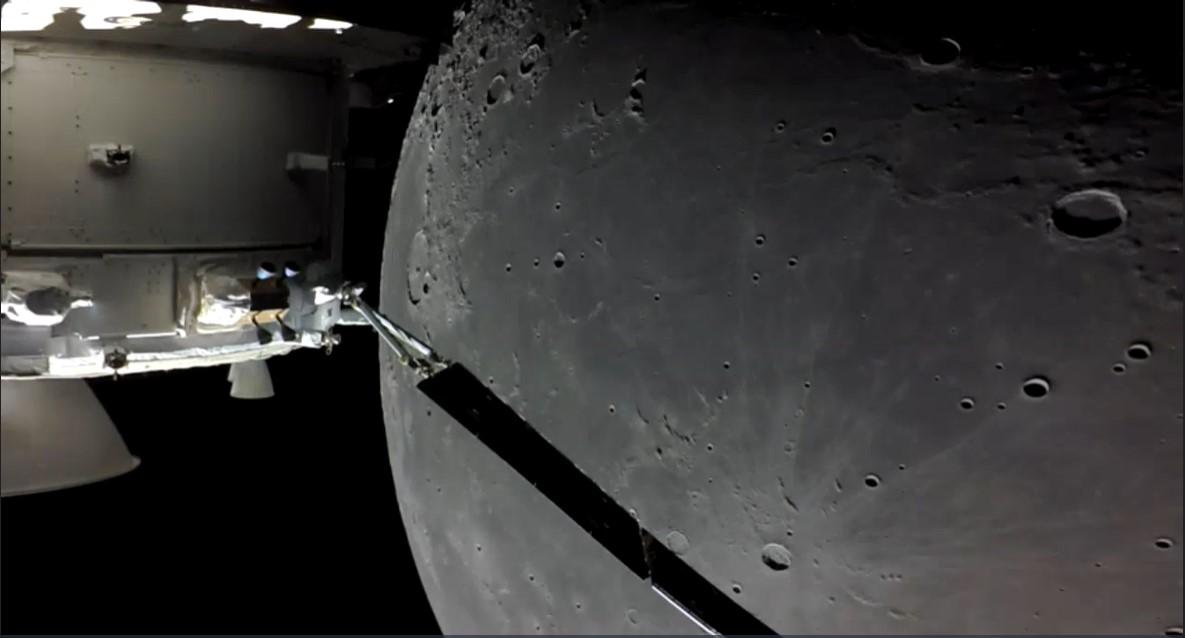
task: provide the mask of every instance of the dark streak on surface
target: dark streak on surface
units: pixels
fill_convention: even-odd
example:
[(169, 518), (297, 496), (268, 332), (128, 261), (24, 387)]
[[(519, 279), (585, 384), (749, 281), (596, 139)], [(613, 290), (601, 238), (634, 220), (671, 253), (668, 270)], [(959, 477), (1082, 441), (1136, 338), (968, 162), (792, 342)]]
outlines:
[(635, 574), (668, 594), (710, 627), (724, 634), (772, 635), (776, 633), (715, 587), (660, 542), (573, 463), (460, 364), (453, 364), (446, 369), (419, 383), (421, 390), (526, 479)]

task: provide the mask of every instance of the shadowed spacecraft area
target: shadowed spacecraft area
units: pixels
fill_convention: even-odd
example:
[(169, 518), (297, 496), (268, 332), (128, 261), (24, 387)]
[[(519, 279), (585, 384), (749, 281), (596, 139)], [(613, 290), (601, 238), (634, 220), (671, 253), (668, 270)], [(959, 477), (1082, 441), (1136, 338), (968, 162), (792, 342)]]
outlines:
[[(386, 234), (381, 310), (468, 370), (676, 557), (759, 622), (781, 633), (1173, 633), (1181, 623), (1181, 125), (1180, 48), (1164, 69), (1122, 52), (1096, 30), (1069, 31), (1057, 42), (1016, 26), (989, 40), (868, 16), (845, 23), (825, 9), (774, 15), (747, 5), (711, 12), (685, 5), (555, 3), (479, 2), (457, 13), (457, 32), (428, 74), (403, 145)], [(502, 632), (695, 633), (701, 630), (584, 530), (579, 516), (520, 475), (522, 464), (483, 443), (415, 388), (417, 379), (384, 353), (382, 386), (391, 458), (402, 514), (428, 596), (446, 633)]]

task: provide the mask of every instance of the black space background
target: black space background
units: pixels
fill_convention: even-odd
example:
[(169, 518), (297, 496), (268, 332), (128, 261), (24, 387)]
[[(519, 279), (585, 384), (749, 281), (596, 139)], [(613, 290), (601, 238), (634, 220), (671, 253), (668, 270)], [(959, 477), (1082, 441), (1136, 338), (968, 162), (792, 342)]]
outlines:
[[(408, 548), (389, 467), (380, 402), (377, 339), (368, 329), (345, 328), (343, 342), (330, 357), (319, 351), (301, 351), (268, 360), (277, 396), (268, 400), (244, 401), (229, 398), (226, 366), (92, 380), (90, 384), (142, 465), (127, 475), (97, 484), (55, 492), (4, 499), (0, 578), (2, 630), (6, 633), (439, 633)], [(392, 69), (378, 81), (397, 103), (383, 109), (353, 109), (350, 116), (349, 155), (378, 159), (378, 169), (350, 169), (347, 180), (346, 276), (377, 284), (367, 296), (375, 303), (390, 187), (404, 130), (424, 70)]]
[[(142, 465), (130, 474), (92, 486), (4, 500), (0, 558), (0, 628), (6, 633), (439, 633), (424, 595), (400, 519), (388, 462), (379, 398), (376, 337), (364, 329), (350, 328), (332, 356), (309, 350), (269, 360), (277, 397), (260, 402), (229, 399), (225, 367), (92, 381), (95, 391)], [(1007, 68), (1038, 64), (1053, 69), (1080, 69), (1079, 52), (1084, 48), (1136, 63), (1166, 86), (1181, 87), (1181, 2), (1152, 0), (1099, 9), (1085, 3), (727, 2), (708, 4), (728, 14), (740, 7), (856, 33), (881, 46), (919, 51), (940, 35), (956, 38), (970, 61)], [(345, 274), (351, 279), (377, 283), (391, 182), (407, 118), (418, 90), (426, 62), (370, 74), (378, 93), (397, 98), (391, 107), (350, 112), (350, 154), (378, 159), (378, 169), (350, 169), (347, 186)], [(389, 3), (366, 0), (211, 0), (211, 4), (322, 15), (444, 40), (455, 2)]]

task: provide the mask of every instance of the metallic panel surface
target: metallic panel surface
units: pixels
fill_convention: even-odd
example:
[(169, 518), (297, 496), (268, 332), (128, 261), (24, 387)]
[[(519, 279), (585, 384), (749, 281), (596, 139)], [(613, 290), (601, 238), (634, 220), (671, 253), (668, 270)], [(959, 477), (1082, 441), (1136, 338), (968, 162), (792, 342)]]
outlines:
[[(3, 73), (2, 123), (4, 241), (29, 248), (159, 249), (269, 246), (313, 242), (327, 218), (324, 174), (290, 177), (284, 170), (286, 155), (292, 151), (326, 154), (329, 144), (330, 85), (325, 76), (217, 62), (74, 45), (16, 42), (14, 67)], [(136, 150), (127, 172), (113, 175), (87, 163), (87, 146), (105, 143), (132, 145)]]

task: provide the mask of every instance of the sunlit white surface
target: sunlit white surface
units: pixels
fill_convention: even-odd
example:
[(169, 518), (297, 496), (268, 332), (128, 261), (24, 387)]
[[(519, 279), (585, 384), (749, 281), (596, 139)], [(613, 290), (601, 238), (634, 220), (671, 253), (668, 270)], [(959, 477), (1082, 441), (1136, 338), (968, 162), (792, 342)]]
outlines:
[(54, 16), (65, 10), (73, 10), (80, 14), (82, 27), (89, 30), (103, 30), (135, 28), (151, 20), (148, 16), (162, 12), (159, 4), (142, 0), (69, 0), (62, 2), (49, 2), (42, 0), (11, 0), (4, 4), (0, 17), (0, 32), (39, 31), (53, 24)]
[(268, 12), (205, 6), (192, 4), (186, 6), (186, 12), (181, 18), (186, 22), (199, 22), (208, 20), (239, 21), (265, 28), (283, 29), (301, 20), (299, 15), (275, 13)]
[(353, 24), (349, 22), (323, 18), (317, 18), (307, 27), (310, 29), (333, 30), (339, 33), (344, 30), (351, 28)]

